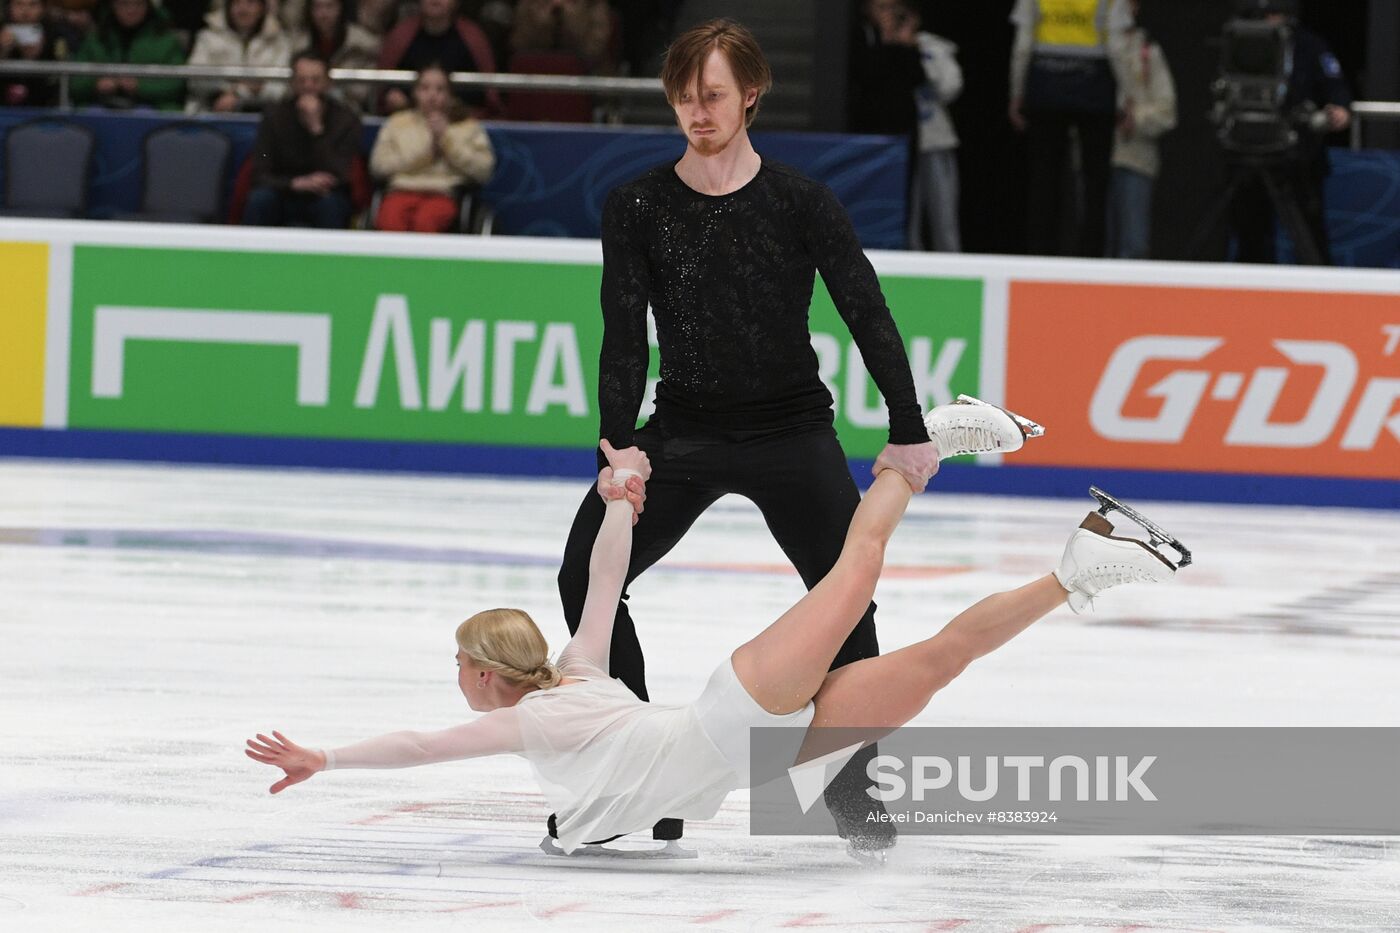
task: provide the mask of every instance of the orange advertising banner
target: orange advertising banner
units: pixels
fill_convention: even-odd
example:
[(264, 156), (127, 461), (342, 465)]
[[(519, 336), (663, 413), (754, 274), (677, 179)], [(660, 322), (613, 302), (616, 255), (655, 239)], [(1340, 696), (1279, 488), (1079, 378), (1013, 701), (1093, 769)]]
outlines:
[(1134, 469), (1400, 479), (1400, 295), (1013, 281), (1009, 288), (1006, 402), (1047, 425), (1047, 435), (1007, 460), (1008, 465), (1096, 466)]

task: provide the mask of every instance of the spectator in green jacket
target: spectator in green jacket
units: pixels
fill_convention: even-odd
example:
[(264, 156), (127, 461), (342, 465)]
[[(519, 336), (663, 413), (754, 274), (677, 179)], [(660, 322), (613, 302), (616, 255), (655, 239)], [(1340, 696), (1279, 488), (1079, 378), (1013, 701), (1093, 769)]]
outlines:
[[(86, 38), (74, 56), (74, 61), (139, 64), (183, 64), (186, 58), (178, 34), (171, 28), (168, 15), (149, 0), (107, 0), (98, 10), (95, 28)], [(185, 90), (183, 79), (110, 77), (75, 78), (72, 83), (72, 92), (75, 103), (115, 108), (135, 108), (180, 109), (184, 104)]]

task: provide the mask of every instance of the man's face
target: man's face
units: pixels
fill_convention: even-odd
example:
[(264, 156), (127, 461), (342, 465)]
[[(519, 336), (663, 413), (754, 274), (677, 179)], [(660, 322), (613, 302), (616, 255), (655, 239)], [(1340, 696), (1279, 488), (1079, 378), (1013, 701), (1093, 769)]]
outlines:
[(695, 83), (683, 89), (672, 105), (678, 124), (685, 134), (690, 147), (701, 155), (713, 155), (724, 151), (745, 128), (744, 116), (748, 105), (752, 104), (758, 91), (741, 89), (724, 54), (716, 48), (710, 54), (702, 68), (698, 83), (699, 95)]
[(295, 95), (320, 95), (326, 92), (331, 85), (326, 68), (323, 62), (307, 59), (299, 59), (293, 67), (292, 87)]
[(9, 14), (7, 19), (14, 24), (37, 24), (42, 21), (44, 10), (43, 0), (10, 0), (8, 7)]

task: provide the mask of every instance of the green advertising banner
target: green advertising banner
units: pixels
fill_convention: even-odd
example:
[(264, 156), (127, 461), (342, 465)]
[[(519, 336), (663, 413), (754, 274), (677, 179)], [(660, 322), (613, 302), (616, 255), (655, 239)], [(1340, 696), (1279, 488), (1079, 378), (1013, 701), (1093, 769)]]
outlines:
[[(68, 425), (81, 428), (371, 440), (589, 448), (597, 438), (596, 369), (602, 331), (597, 297), (601, 267), (591, 264), (75, 245), (74, 249)], [(925, 407), (948, 400), (956, 391), (977, 392), (982, 305), (982, 280), (885, 277), (883, 283), (907, 345)], [(835, 395), (838, 429), (849, 456), (873, 457), (885, 441), (885, 409), (830, 299), (818, 285), (811, 325), (823, 377)]]

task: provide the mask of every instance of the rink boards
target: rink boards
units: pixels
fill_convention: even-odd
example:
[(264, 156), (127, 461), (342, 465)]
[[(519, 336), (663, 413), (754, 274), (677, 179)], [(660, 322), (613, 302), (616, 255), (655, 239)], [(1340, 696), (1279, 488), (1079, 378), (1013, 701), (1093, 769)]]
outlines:
[[(6, 220), (0, 228), (0, 274), (6, 284), (0, 321), (0, 454), (556, 475), (587, 474), (592, 469), (601, 324), (598, 305), (601, 253), (596, 240), (436, 237), (364, 233)], [(1048, 434), (1002, 464), (997, 457), (943, 471), (944, 489), (1080, 496), (1087, 481), (1133, 496), (1400, 507), (1400, 272), (1137, 263), (871, 252), (907, 346), (920, 400), (927, 408), (965, 392), (1013, 406), (1047, 425)], [(820, 370), (835, 399), (837, 431), (853, 461), (869, 461), (885, 441), (885, 408), (846, 328), (819, 281), (810, 322)]]

